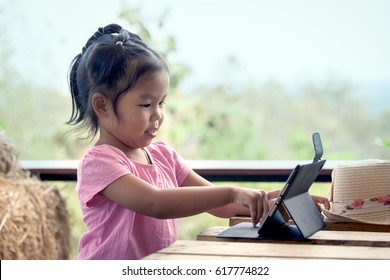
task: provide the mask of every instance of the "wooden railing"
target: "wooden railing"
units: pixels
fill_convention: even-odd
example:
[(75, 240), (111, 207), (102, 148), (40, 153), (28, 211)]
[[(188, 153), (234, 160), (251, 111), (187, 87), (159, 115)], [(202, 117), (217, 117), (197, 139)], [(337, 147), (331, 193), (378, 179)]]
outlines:
[[(247, 181), (258, 182), (284, 182), (287, 178), (293, 168), (298, 164), (304, 164), (310, 161), (290, 160), (276, 161), (260, 160), (189, 160), (188, 163), (198, 174), (211, 181), (238, 181), (243, 182)], [(29, 170), (34, 174), (38, 175), (42, 180), (59, 181), (77, 181), (77, 174), (78, 160), (21, 160), (22, 167)], [(331, 173), (335, 166), (339, 164), (346, 163), (346, 161), (327, 161), (316, 180), (318, 182), (331, 182)]]

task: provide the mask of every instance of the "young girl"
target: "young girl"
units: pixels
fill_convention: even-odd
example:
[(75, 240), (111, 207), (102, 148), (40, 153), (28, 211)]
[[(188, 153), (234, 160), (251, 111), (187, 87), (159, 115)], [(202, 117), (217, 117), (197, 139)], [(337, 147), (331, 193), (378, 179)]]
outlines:
[[(136, 35), (113, 23), (98, 30), (87, 42), (81, 53), (74, 58), (70, 67), (69, 82), (73, 104), (71, 117), (68, 123), (88, 130), (91, 136), (99, 135), (99, 140), (85, 154), (80, 162), (76, 190), (79, 197), (84, 220), (88, 231), (80, 237), (78, 259), (140, 259), (169, 245), (177, 239), (178, 231), (178, 218), (208, 212), (219, 217), (229, 217), (237, 215), (250, 215), (253, 223), (257, 224), (266, 214), (269, 208), (269, 200), (275, 198), (279, 191), (267, 192), (230, 186), (215, 186), (195, 173), (173, 149), (161, 140), (153, 142), (164, 119), (164, 106), (169, 85), (169, 72), (166, 64), (160, 55), (148, 46)], [(327, 199), (316, 197), (318, 203), (327, 203)]]

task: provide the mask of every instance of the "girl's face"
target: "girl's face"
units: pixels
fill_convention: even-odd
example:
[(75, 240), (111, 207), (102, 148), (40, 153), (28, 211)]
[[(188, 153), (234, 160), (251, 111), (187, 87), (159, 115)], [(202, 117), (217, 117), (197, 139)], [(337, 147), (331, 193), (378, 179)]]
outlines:
[(164, 109), (165, 101), (169, 84), (169, 74), (165, 71), (159, 71), (148, 75), (140, 80), (132, 89), (122, 95), (117, 102), (117, 116), (111, 107), (108, 116), (104, 122), (100, 124), (101, 138), (124, 151), (148, 146), (157, 135), (158, 131), (164, 120)]

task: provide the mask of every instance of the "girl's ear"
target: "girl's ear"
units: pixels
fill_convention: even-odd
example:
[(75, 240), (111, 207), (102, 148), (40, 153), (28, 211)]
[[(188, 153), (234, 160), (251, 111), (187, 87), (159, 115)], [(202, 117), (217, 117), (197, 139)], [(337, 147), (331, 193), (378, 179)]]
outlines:
[(101, 93), (94, 93), (92, 97), (92, 106), (95, 113), (98, 117), (102, 117), (106, 115), (108, 113), (109, 109), (109, 105), (108, 98), (104, 95)]

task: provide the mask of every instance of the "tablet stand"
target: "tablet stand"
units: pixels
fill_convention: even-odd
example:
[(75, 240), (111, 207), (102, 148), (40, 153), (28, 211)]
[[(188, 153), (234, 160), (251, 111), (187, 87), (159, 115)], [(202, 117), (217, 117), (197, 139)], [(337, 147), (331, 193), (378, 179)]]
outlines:
[(323, 152), (320, 136), (318, 133), (314, 133), (312, 137), (315, 155), (312, 163), (301, 165), (297, 165), (291, 173), (284, 187), (259, 228), (254, 226), (250, 223), (241, 223), (226, 230), (219, 234), (218, 237), (237, 238), (266, 239), (301, 240), (308, 237), (324, 227), (325, 225), (321, 216), (308, 191), (314, 181), (325, 163), (325, 160), (321, 160)]
[[(266, 218), (258, 231), (259, 237), (273, 237), (277, 239), (289, 239), (296, 240), (305, 239), (325, 226), (324, 222), (311, 197), (308, 191), (311, 185), (314, 181), (325, 162), (326, 161), (322, 160), (317, 162), (306, 165), (298, 166), (298, 170), (291, 183), (294, 187), (288, 189), (282, 198), (282, 201), (275, 211), (273, 215), (270, 215)], [(288, 223), (293, 221), (293, 224)]]

